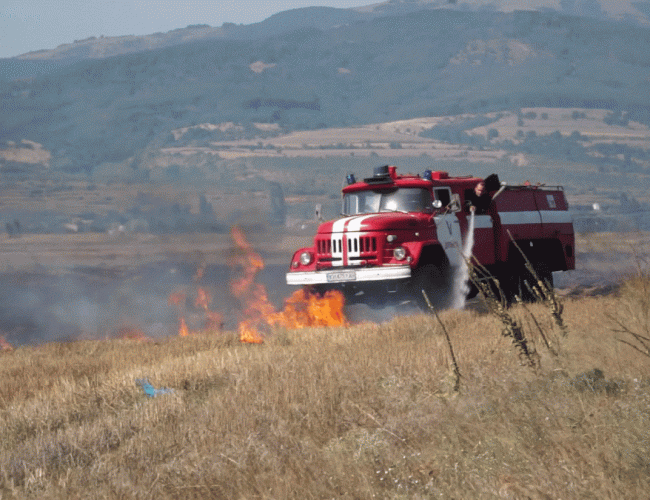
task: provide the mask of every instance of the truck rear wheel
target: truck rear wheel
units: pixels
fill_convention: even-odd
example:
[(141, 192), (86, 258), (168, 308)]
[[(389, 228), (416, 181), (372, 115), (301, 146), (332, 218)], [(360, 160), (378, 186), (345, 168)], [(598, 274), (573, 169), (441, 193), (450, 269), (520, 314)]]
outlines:
[(506, 270), (499, 276), (501, 292), (502, 296), (508, 304), (514, 303), (518, 297), (525, 302), (531, 303), (540, 299), (534, 290), (539, 288), (539, 280), (546, 286), (552, 289), (554, 285), (552, 272), (543, 264), (534, 265), (534, 274), (523, 263), (516, 266), (512, 269)]

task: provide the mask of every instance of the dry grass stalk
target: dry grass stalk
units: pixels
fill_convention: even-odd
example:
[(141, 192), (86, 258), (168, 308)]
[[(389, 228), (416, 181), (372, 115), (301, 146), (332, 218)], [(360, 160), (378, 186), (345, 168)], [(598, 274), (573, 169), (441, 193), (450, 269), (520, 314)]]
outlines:
[(544, 331), (539, 322), (535, 316), (526, 305), (523, 301), (519, 300), (518, 302), (524, 310), (528, 313), (536, 327), (540, 336), (542, 339), (547, 349), (553, 356), (557, 357), (559, 352), (555, 349), (549, 341)]
[(453, 392), (457, 393), (460, 392), (460, 385), (461, 375), (457, 361), (454, 352), (452, 343), (447, 330), (444, 324), (440, 318), (435, 308), (430, 301), (430, 300), (424, 289), (421, 290), (428, 307), (431, 310), (441, 327), (446, 340), (451, 362), (453, 370)]
[(627, 338), (616, 338), (620, 342), (626, 344), (645, 356), (650, 357), (650, 271), (647, 260), (642, 258), (634, 248), (633, 250), (638, 274), (625, 282), (620, 290), (621, 300), (620, 307), (615, 314), (607, 315), (618, 326), (614, 331), (620, 334), (624, 334)]
[(518, 351), (523, 361), (529, 366), (534, 369), (539, 368), (540, 360), (534, 346), (530, 343), (526, 337), (522, 326), (519, 322), (508, 310), (504, 294), (501, 288), (499, 280), (490, 274), (484, 267), (477, 263), (469, 265), (469, 273), (470, 279), (480, 292), (484, 299), (486, 307), (491, 314), (498, 318), (503, 326), (502, 333), (504, 337), (510, 338)]
[(632, 337), (636, 342), (636, 344), (621, 338), (617, 338), (618, 341), (627, 345), (631, 347), (645, 356), (650, 357), (650, 337), (645, 336), (635, 332), (625, 325), (619, 322), (620, 329), (614, 330), (617, 332), (626, 334)]
[(535, 277), (537, 284), (531, 291), (537, 297), (538, 301), (542, 302), (546, 304), (555, 323), (559, 329), (561, 337), (566, 338), (568, 334), (568, 330), (563, 318), (564, 306), (559, 296), (553, 287), (546, 281), (540, 279), (537, 274), (532, 265), (527, 261), (526, 266), (529, 272)]
[[(526, 285), (533, 296), (537, 297), (537, 300), (546, 304), (555, 323), (559, 329), (562, 337), (568, 336), (568, 331), (562, 315), (564, 310), (564, 306), (559, 296), (550, 282), (541, 279), (538, 274), (535, 268), (508, 230), (511, 241), (524, 259), (526, 269), (535, 279), (536, 285), (531, 285), (526, 282)], [(521, 301), (522, 297), (518, 297), (518, 300)]]

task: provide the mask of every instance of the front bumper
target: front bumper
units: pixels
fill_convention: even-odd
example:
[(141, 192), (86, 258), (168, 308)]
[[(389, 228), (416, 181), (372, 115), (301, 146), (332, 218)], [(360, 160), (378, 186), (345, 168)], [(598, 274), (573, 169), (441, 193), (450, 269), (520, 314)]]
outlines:
[(340, 283), (349, 283), (403, 279), (411, 278), (411, 269), (409, 265), (397, 266), (369, 268), (339, 269), (330, 269), (321, 271), (303, 272), (290, 272), (286, 274), (286, 281), (288, 285), (310, 285)]

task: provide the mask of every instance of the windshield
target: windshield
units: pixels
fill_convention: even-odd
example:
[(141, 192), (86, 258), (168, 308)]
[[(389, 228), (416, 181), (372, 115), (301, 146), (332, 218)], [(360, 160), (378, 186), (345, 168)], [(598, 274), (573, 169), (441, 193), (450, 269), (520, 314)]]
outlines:
[(427, 189), (419, 188), (398, 188), (393, 189), (369, 190), (345, 194), (343, 201), (343, 215), (352, 215), (385, 212), (432, 212), (432, 200), (431, 195)]

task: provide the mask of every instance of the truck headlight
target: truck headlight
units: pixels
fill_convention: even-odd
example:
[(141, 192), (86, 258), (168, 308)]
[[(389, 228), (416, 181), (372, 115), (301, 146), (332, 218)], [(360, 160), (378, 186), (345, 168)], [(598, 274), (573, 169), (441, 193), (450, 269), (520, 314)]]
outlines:
[(396, 247), (393, 251), (393, 255), (396, 260), (404, 260), (406, 256), (406, 250), (404, 247), (398, 246), (400, 247)]
[(310, 252), (302, 252), (299, 259), (301, 264), (305, 266), (309, 265), (312, 261), (312, 257)]

